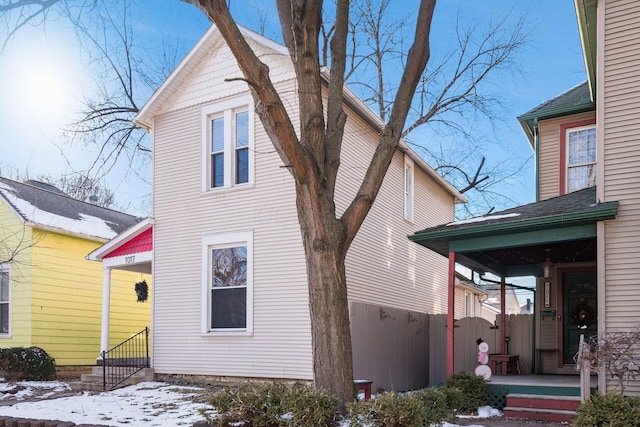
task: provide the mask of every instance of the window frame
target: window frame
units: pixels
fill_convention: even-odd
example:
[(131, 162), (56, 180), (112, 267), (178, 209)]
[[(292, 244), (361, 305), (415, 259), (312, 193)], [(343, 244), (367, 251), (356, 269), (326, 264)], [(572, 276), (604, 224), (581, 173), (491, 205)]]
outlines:
[[(250, 187), (254, 185), (254, 141), (255, 137), (253, 100), (250, 95), (244, 95), (218, 102), (202, 107), (201, 113), (202, 117), (202, 193), (217, 192), (237, 188)], [(243, 183), (236, 183), (237, 169), (237, 163), (236, 130), (236, 114), (247, 111), (247, 134), (248, 142), (247, 146), (240, 149), (247, 149), (248, 173), (248, 181)], [(223, 153), (223, 186), (213, 186), (213, 160), (212, 121), (219, 118), (223, 118), (224, 129), (223, 134), (223, 151), (214, 153)]]
[(404, 212), (404, 219), (411, 222), (414, 222), (415, 198), (415, 168), (414, 161), (406, 154), (404, 155), (403, 180), (403, 190)]
[(7, 304), (8, 308), (7, 332), (0, 332), (0, 339), (5, 338), (11, 338), (12, 336), (12, 279), (12, 272), (10, 264), (4, 264), (0, 263), (0, 274), (5, 273), (8, 279), (8, 299), (6, 302), (0, 301), (0, 304)]
[[(559, 195), (563, 195), (569, 193), (569, 169), (573, 167), (593, 165), (596, 173), (596, 180), (598, 173), (597, 169), (598, 159), (598, 136), (597, 127), (595, 119), (589, 119), (570, 123), (561, 124), (560, 129), (560, 160), (559, 183)], [(595, 161), (571, 166), (569, 164), (569, 133), (587, 129), (595, 129), (596, 143), (595, 152), (596, 156)]]
[[(253, 330), (253, 230), (248, 232), (228, 233), (219, 234), (202, 237), (202, 263), (201, 334), (205, 336), (246, 335), (252, 335)], [(212, 277), (211, 273), (212, 259), (212, 251), (217, 248), (224, 248), (237, 247), (240, 246), (246, 246), (247, 250), (246, 295), (246, 326), (243, 328), (221, 328), (215, 329), (211, 327), (212, 305), (211, 297), (212, 287)]]

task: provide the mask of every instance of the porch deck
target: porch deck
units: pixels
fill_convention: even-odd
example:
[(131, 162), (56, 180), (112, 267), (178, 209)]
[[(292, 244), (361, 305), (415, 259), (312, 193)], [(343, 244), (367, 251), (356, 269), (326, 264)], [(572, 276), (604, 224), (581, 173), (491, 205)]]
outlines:
[[(487, 382), (488, 405), (501, 410), (505, 407), (507, 395), (512, 394), (541, 395), (552, 396), (580, 397), (579, 376), (575, 375), (510, 375), (506, 376), (496, 375), (490, 378)], [(591, 375), (591, 386), (592, 394), (597, 388), (597, 376)]]

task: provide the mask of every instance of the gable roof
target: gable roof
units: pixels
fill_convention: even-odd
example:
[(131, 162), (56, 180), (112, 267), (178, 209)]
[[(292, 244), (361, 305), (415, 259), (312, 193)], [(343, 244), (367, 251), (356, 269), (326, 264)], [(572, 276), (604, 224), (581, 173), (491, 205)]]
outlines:
[[(508, 272), (510, 266), (522, 268), (525, 258), (532, 266), (544, 260), (544, 250), (524, 256), (524, 247), (530, 248), (555, 242), (575, 241), (593, 238), (595, 234), (595, 223), (599, 221), (613, 219), (617, 216), (618, 201), (599, 203), (596, 199), (596, 186), (553, 198), (508, 209), (487, 215), (435, 226), (417, 232), (408, 238), (446, 257), (450, 251), (457, 252), (456, 261), (477, 271), (491, 271), (498, 273)], [(514, 247), (521, 247), (518, 259), (510, 259), (502, 253), (496, 251)], [(511, 275), (518, 275), (512, 269)], [(488, 263), (492, 269), (487, 270)]]
[(103, 241), (112, 238), (138, 222), (137, 218), (131, 215), (74, 199), (61, 192), (51, 191), (40, 186), (31, 185), (0, 177), (0, 202), (5, 202), (26, 225), (33, 227), (96, 240)]
[(546, 101), (523, 114), (517, 118), (524, 129), (527, 136), (532, 144), (534, 143), (534, 121), (539, 120), (543, 120), (573, 114), (590, 111), (595, 111), (595, 105), (591, 98), (589, 83), (586, 81), (577, 85), (555, 97)]
[[(225, 42), (216, 26), (212, 25), (180, 63), (167, 78), (140, 110), (133, 121), (148, 130), (153, 128), (153, 117), (161, 111), (163, 107), (178, 90), (194, 71), (210, 51)], [(430, 178), (434, 180), (453, 197), (455, 203), (464, 203), (468, 200), (452, 185), (440, 175), (419, 155), (401, 139), (398, 147), (400, 151), (407, 154)], [(343, 99), (344, 103), (352, 109), (361, 118), (378, 133), (385, 125), (381, 118), (352, 91), (345, 84)], [(271, 50), (274, 54), (289, 57), (289, 53), (286, 47), (277, 43), (246, 28), (239, 26), (241, 33), (248, 39)], [(321, 77), (324, 83), (328, 83), (329, 71), (326, 67), (321, 70)]]

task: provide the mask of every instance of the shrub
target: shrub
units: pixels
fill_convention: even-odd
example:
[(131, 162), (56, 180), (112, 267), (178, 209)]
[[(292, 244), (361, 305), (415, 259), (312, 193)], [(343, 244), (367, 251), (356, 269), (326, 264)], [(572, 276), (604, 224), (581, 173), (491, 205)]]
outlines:
[(288, 386), (281, 383), (270, 383), (268, 384), (247, 384), (237, 387), (228, 387), (215, 394), (210, 402), (219, 415), (213, 417), (204, 412), (208, 422), (215, 426), (226, 426), (233, 423), (244, 422), (248, 425), (256, 427), (297, 426), (329, 426), (337, 409), (339, 401), (336, 397), (329, 393), (321, 390), (315, 390), (303, 384), (297, 383), (292, 386)]
[(573, 421), (574, 426), (579, 427), (596, 427), (600, 426), (613, 427), (631, 427), (640, 426), (640, 397), (636, 396), (632, 397), (623, 397), (622, 395), (615, 393), (604, 395), (598, 393), (593, 395), (581, 405), (577, 410), (577, 415)]
[(375, 399), (364, 402), (355, 402), (347, 405), (350, 412), (350, 420), (352, 426), (398, 427), (417, 426), (428, 426), (432, 423), (424, 421), (425, 406), (420, 398), (414, 393), (398, 393), (393, 391), (376, 395)]
[(487, 395), (484, 377), (463, 371), (451, 375), (445, 384), (447, 388), (454, 388), (459, 390), (462, 394), (459, 409), (461, 413), (474, 413), (481, 406), (486, 405), (487, 401)]
[(0, 349), (0, 370), (5, 377), (10, 380), (52, 380), (56, 378), (55, 364), (55, 360), (42, 349), (38, 347), (29, 347), (27, 348), (19, 347), (12, 348)]

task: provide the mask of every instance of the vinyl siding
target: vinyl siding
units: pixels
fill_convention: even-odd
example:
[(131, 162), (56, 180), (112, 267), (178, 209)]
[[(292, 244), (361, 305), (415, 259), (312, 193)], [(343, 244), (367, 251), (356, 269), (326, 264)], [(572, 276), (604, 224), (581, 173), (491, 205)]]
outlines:
[[(159, 115), (154, 118), (153, 184), (154, 250), (154, 345), (153, 368), (159, 374), (190, 374), (233, 377), (312, 379), (312, 360), (307, 281), (304, 253), (296, 211), (294, 180), (275, 151), (258, 118), (254, 116), (255, 134), (255, 181), (250, 187), (202, 192), (202, 110), (229, 96), (241, 94), (244, 83), (224, 82), (226, 78), (238, 76), (237, 68), (226, 48), (219, 48), (200, 64)], [(403, 155), (397, 152), (377, 201), (354, 242), (347, 258), (347, 275), (350, 301), (389, 306), (426, 313), (446, 311), (447, 260), (411, 242), (405, 237), (418, 229), (453, 220), (453, 198), (416, 166), (415, 189), (415, 222), (404, 221), (403, 211)], [(249, 335), (201, 334), (202, 312), (202, 238), (221, 234), (253, 232), (253, 332)], [(339, 215), (356, 192), (378, 137), (349, 110), (336, 201)], [(269, 64), (271, 74), (295, 124), (297, 120), (296, 84), (288, 63), (277, 56)]]
[[(55, 358), (58, 365), (93, 365), (100, 352), (100, 336), (102, 304), (103, 270), (100, 263), (86, 260), (85, 256), (101, 243), (80, 238), (35, 229), (33, 233), (36, 244), (33, 249), (31, 312), (32, 345), (41, 346)], [(112, 275), (110, 328), (110, 346), (114, 346), (150, 325), (150, 302), (138, 303), (133, 285), (144, 277), (150, 284), (150, 278), (138, 273), (113, 270)]]
[(0, 335), (0, 347), (4, 348), (31, 345), (31, 277), (32, 231), (30, 227), (25, 226), (15, 213), (0, 198), (0, 265), (12, 257), (12, 253), (17, 248), (23, 248), (10, 265), (11, 272), (10, 335)]
[[(447, 274), (448, 262), (446, 258), (410, 241), (407, 236), (420, 229), (452, 221), (454, 217), (453, 198), (416, 166), (414, 184), (414, 222), (404, 220), (404, 154), (396, 152), (376, 200), (353, 243), (347, 256), (347, 266), (348, 293), (351, 301), (397, 308), (431, 314), (446, 313), (447, 305)], [(342, 154), (342, 164), (338, 179), (337, 202), (338, 216), (345, 209), (357, 190), (375, 149), (376, 135), (353, 114), (349, 114), (350, 118), (347, 122)]]
[[(607, 0), (603, 2), (604, 20), (604, 34), (597, 36), (603, 53), (598, 84), (604, 97), (598, 100), (599, 121), (601, 125), (605, 143), (603, 151), (603, 192), (605, 201), (619, 201), (618, 219), (605, 223), (605, 247), (603, 252), (605, 269), (605, 325), (608, 330), (624, 330), (640, 324), (640, 285), (638, 281), (640, 270), (638, 259), (640, 255), (640, 192), (638, 188), (640, 181), (640, 151), (638, 147), (638, 119), (640, 115), (640, 105), (636, 102), (640, 85), (640, 3), (634, 0), (618, 1)], [(627, 392), (640, 393), (640, 381), (635, 380), (628, 386)]]
[(542, 121), (539, 123), (539, 141), (540, 147), (539, 170), (540, 200), (545, 200), (559, 195), (560, 182), (560, 145), (561, 141), (560, 126), (566, 123), (573, 123), (595, 118), (595, 111)]
[[(154, 335), (155, 351), (153, 366), (157, 373), (274, 378), (311, 379), (311, 343), (304, 255), (295, 206), (295, 190), (292, 177), (282, 163), (255, 115), (255, 178), (253, 186), (201, 193), (202, 164), (201, 105), (157, 116), (154, 131), (154, 278), (155, 288)], [(249, 336), (201, 336), (202, 265), (202, 236), (252, 231), (254, 244), (253, 295), (253, 334)], [(213, 67), (208, 75), (223, 79), (234, 73), (224, 61), (201, 65), (203, 69)], [(277, 85), (281, 93), (293, 92), (295, 87), (293, 80)], [(219, 92), (210, 89), (206, 106), (214, 103), (218, 94), (229, 95), (225, 89)]]

